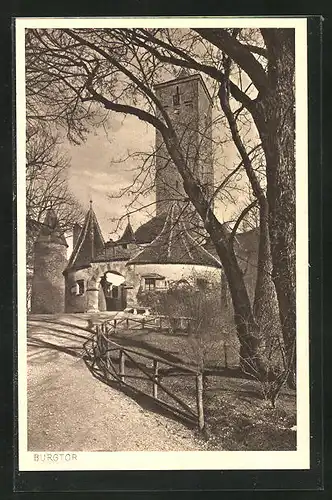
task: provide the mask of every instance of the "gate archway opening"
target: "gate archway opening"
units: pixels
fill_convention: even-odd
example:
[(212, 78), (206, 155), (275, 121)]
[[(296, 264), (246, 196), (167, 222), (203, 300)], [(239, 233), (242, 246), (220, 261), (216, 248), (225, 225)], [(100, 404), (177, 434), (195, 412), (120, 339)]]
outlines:
[(125, 284), (125, 280), (124, 276), (120, 273), (116, 271), (106, 271), (102, 277), (100, 281), (100, 285), (102, 289), (105, 299), (105, 309), (108, 311), (120, 311), (125, 309), (127, 305), (127, 301)]

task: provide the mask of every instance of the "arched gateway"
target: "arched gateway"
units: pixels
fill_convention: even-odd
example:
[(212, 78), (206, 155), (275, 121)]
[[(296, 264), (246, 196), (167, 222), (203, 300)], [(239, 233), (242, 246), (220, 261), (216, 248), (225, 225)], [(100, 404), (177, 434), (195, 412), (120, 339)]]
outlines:
[[(123, 275), (116, 271), (107, 271), (102, 277), (100, 281), (99, 297), (99, 301), (98, 305), (100, 311), (103, 304), (105, 304), (105, 309), (108, 311), (117, 311), (125, 309), (127, 304), (126, 301), (126, 294), (125, 279)], [(100, 297), (101, 294), (104, 297)]]

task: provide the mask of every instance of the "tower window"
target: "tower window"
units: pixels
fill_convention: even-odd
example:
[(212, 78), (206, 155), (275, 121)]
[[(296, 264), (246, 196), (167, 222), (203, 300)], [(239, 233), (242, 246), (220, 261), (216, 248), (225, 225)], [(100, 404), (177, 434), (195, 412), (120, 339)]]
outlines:
[(180, 188), (179, 187), (179, 183), (176, 179), (176, 189)]
[(173, 105), (175, 106), (179, 106), (180, 104), (180, 97), (179, 88), (177, 85), (176, 89), (176, 93), (173, 96)]

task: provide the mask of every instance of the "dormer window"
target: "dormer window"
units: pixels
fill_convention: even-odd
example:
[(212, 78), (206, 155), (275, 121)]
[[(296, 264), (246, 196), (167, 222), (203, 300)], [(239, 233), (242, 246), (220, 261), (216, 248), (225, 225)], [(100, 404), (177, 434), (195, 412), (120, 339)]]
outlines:
[(145, 290), (150, 290), (148, 291), (155, 290), (156, 286), (156, 279), (154, 278), (145, 278)]
[(179, 88), (177, 85), (176, 89), (176, 93), (173, 96), (173, 105), (175, 106), (179, 106), (180, 104), (180, 97)]
[(155, 273), (154, 273), (146, 275), (141, 277), (144, 279), (144, 289), (147, 291), (162, 290), (166, 290), (166, 286), (165, 277), (157, 274)]

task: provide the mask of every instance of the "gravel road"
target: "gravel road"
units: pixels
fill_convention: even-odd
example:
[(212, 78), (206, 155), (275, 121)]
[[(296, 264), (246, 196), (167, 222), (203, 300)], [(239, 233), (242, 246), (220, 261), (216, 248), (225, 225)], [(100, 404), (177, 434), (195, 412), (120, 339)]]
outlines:
[(80, 356), (83, 339), (77, 335), (89, 336), (87, 332), (75, 325), (43, 319), (29, 321), (28, 350), (28, 450), (33, 451), (185, 451), (203, 450), (203, 444), (194, 438), (193, 432), (180, 423), (142, 408), (139, 404), (121, 392), (104, 384), (93, 377), (82, 359), (58, 350), (54, 346), (71, 350)]

